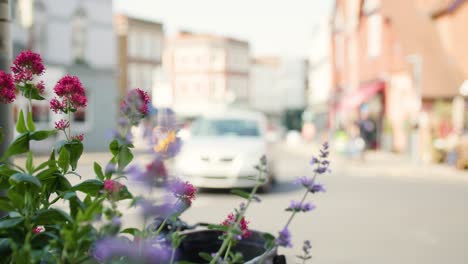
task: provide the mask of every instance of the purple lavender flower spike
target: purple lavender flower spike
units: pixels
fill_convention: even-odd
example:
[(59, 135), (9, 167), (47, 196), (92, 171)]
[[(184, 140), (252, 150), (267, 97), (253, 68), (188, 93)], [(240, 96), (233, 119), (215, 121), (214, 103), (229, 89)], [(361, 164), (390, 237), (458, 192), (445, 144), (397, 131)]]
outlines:
[(317, 207), (314, 204), (310, 203), (306, 203), (302, 205), (301, 210), (304, 212), (306, 212), (314, 210)]
[(310, 165), (314, 165), (320, 161), (314, 156), (313, 156), (310, 161)]
[(130, 242), (120, 238), (114, 237), (108, 237), (97, 241), (94, 248), (93, 253), (93, 257), (97, 260), (103, 262), (107, 261), (115, 257), (122, 256), (128, 256), (132, 254), (131, 249)]
[(291, 235), (288, 229), (286, 228), (283, 229), (283, 230), (279, 232), (278, 238), (276, 240), (276, 245), (278, 246), (290, 248), (292, 247), (291, 239)]
[(121, 218), (116, 216), (112, 218), (111, 223), (113, 226), (117, 226), (117, 227), (121, 226), (122, 222), (121, 223)]

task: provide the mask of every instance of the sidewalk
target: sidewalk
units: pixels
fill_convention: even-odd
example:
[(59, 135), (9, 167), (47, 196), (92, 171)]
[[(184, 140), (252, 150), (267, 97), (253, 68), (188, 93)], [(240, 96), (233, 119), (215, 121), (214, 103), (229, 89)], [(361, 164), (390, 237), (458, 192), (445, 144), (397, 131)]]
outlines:
[[(350, 174), (354, 176), (371, 177), (392, 177), (419, 178), (439, 180), (451, 180), (468, 181), (468, 170), (458, 170), (447, 165), (430, 163), (429, 164), (412, 162), (406, 155), (380, 151), (371, 151), (367, 152), (364, 160), (351, 160), (341, 155), (333, 153), (333, 149), (331, 149), (332, 170), (337, 173)], [(291, 154), (309, 157), (318, 152), (320, 145), (316, 143), (304, 143), (292, 145), (292, 146), (282, 142), (279, 147)]]

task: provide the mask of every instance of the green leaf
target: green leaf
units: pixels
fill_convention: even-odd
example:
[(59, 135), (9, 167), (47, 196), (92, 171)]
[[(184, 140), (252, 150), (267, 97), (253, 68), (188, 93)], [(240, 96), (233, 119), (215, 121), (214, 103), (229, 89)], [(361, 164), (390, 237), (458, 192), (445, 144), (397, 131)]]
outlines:
[(132, 199), (133, 197), (133, 195), (129, 192), (127, 187), (125, 186), (123, 186), (120, 190), (119, 192), (118, 199), (119, 200)]
[(50, 168), (46, 169), (37, 174), (36, 177), (37, 178), (42, 182), (47, 182), (53, 180), (54, 180), (60, 175), (60, 171), (56, 168)]
[(133, 155), (129, 148), (127, 147), (122, 147), (119, 152), (118, 155), (118, 167), (121, 171), (122, 170), (133, 160)]
[(210, 261), (214, 258), (209, 254), (205, 252), (199, 252), (198, 255), (205, 260), (209, 262)]
[(229, 230), (229, 226), (222, 225), (210, 224), (206, 227), (211, 230), (215, 230), (227, 232)]
[(26, 132), (17, 137), (11, 144), (3, 155), (2, 160), (4, 160), (14, 155), (25, 153), (30, 150), (29, 149), (29, 133)]
[(26, 127), (25, 123), (24, 118), (23, 110), (20, 110), (16, 126), (16, 131), (21, 134), (26, 132), (29, 130)]
[(39, 166), (35, 167), (33, 172), (37, 172), (47, 167), (50, 169), (51, 168), (56, 168), (56, 162), (57, 161), (53, 160), (50, 159), (40, 164)]
[(8, 238), (0, 238), (0, 255), (6, 256), (11, 250), (11, 246), (10, 239)]
[(64, 148), (63, 147), (60, 151), (59, 156), (57, 163), (59, 167), (60, 169), (61, 167), (62, 172), (65, 173), (68, 171), (70, 164), (70, 155), (68, 150)]
[(102, 190), (103, 186), (103, 182), (95, 179), (90, 179), (92, 180), (87, 180), (79, 184), (72, 187), (72, 190), (76, 191), (80, 191), (87, 194), (94, 196), (95, 196)]
[(83, 152), (83, 145), (80, 141), (76, 140), (71, 141), (73, 142), (69, 142), (63, 146), (68, 150), (68, 151), (70, 155), (70, 164), (72, 168), (73, 172), (77, 167), (78, 161), (81, 156)]
[(28, 111), (27, 116), (27, 125), (28, 129), (30, 132), (34, 132), (36, 128), (35, 127), (35, 126), (32, 115), (32, 111)]
[(242, 190), (237, 189), (233, 189), (232, 191), (231, 189), (231, 193), (232, 193), (241, 197), (246, 198), (244, 199), (249, 199), (250, 197), (250, 193), (248, 193)]
[(0, 176), (9, 177), (14, 174), (19, 172), (15, 170), (10, 168), (7, 164), (1, 164), (0, 167)]
[(10, 183), (14, 183), (16, 184), (23, 183), (27, 183), (32, 184), (38, 187), (39, 189), (42, 186), (40, 181), (35, 177), (29, 174), (25, 173), (16, 173), (9, 178)]
[(265, 248), (267, 249), (271, 249), (275, 245), (275, 241), (276, 239), (272, 234), (268, 233), (263, 233), (263, 237), (265, 240)]
[(56, 190), (64, 192), (68, 191), (72, 188), (71, 184), (68, 180), (67, 178), (62, 175), (58, 175), (56, 179)]
[(11, 204), (8, 198), (4, 197), (0, 197), (0, 211), (11, 211), (15, 210), (13, 206)]
[(40, 141), (45, 139), (51, 136), (56, 134), (58, 132), (55, 130), (40, 130), (38, 131), (32, 132), (30, 135), (30, 139), (33, 140)]
[(84, 203), (75, 195), (76, 196), (69, 198), (70, 214), (75, 220), (78, 213), (78, 210), (81, 210), (82, 212), (85, 210), (85, 206)]
[(24, 195), (21, 194), (16, 191), (16, 189), (11, 189), (7, 191), (7, 196), (11, 202), (14, 206), (16, 208), (22, 209), (24, 206)]
[(3, 229), (15, 227), (15, 226), (24, 221), (25, 220), (21, 217), (18, 217), (14, 218), (4, 218), (0, 220), (0, 229)]
[(59, 209), (55, 208), (51, 208), (49, 209), (41, 210), (37, 211), (36, 216), (35, 214), (34, 220), (37, 225), (47, 225), (66, 222), (73, 223), (73, 219), (65, 212)]
[(135, 228), (127, 228), (123, 230), (119, 233), (124, 233), (134, 235), (132, 236), (136, 236), (139, 235), (140, 231), (139, 229)]
[(119, 150), (119, 145), (117, 140), (113, 140), (109, 145), (109, 149), (114, 156), (118, 154)]
[(3, 142), (4, 136), (3, 127), (0, 126), (0, 143)]
[(24, 85), (21, 90), (22, 90), (25, 97), (30, 99), (41, 100), (45, 100), (45, 98), (41, 96), (39, 90), (32, 84), (28, 83)]
[(33, 155), (31, 151), (29, 151), (28, 154), (26, 161), (25, 167), (26, 165), (26, 169), (29, 173), (33, 173), (34, 169), (33, 164)]
[(105, 178), (105, 177), (103, 173), (102, 168), (97, 162), (94, 162), (94, 171), (96, 175), (100, 180), (104, 180)]

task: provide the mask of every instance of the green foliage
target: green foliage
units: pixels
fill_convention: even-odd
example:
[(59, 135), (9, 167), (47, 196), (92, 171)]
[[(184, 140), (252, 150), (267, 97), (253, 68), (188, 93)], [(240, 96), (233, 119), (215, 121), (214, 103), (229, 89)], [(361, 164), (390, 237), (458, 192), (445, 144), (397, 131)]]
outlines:
[(19, 133), (24, 133), (28, 131), (28, 129), (26, 127), (24, 119), (24, 115), (22, 110), (20, 110), (16, 126), (16, 131)]
[(241, 197), (248, 200), (250, 197), (250, 193), (246, 192), (242, 190), (237, 189), (233, 189), (232, 191), (231, 189), (231, 193), (232, 193)]
[(79, 191), (87, 194), (93, 196), (97, 196), (99, 193), (103, 188), (103, 182), (99, 180), (93, 179), (91, 180), (87, 180), (83, 182), (72, 187), (72, 190), (75, 191)]
[(27, 123), (28, 131), (32, 131), (31, 132), (35, 131), (35, 125), (33, 120), (32, 113), (31, 111), (28, 111), (27, 116)]

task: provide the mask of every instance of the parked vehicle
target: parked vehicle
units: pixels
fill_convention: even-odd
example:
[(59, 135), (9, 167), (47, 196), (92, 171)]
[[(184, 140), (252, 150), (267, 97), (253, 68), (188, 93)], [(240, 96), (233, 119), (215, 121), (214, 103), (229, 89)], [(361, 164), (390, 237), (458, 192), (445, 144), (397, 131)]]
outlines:
[[(254, 186), (255, 181), (248, 179), (256, 176), (259, 172), (254, 168), (258, 163), (262, 155), (270, 156), (268, 152), (268, 144), (266, 136), (266, 119), (261, 113), (242, 111), (229, 111), (216, 114), (206, 115), (195, 120), (191, 126), (190, 134), (185, 141), (181, 152), (175, 161), (175, 171), (180, 175), (186, 177), (193, 184), (198, 187), (213, 188), (246, 188)], [(263, 187), (264, 192), (269, 190), (274, 180), (273, 173), (270, 169), (267, 182)], [(269, 164), (273, 163), (270, 158)]]

